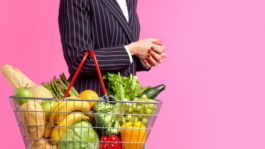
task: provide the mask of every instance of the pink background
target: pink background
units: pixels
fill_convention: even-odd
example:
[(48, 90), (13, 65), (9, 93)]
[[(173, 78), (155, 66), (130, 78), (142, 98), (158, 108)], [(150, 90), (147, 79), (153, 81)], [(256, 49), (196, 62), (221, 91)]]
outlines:
[[(154, 0), (138, 0), (138, 11), (141, 23), (141, 38), (153, 37), (161, 39), (166, 46), (167, 57), (162, 64), (148, 72), (138, 73), (142, 85), (157, 85), (163, 83), (167, 85), (167, 89), (158, 97), (165, 102), (147, 144), (148, 149), (260, 149), (265, 149), (265, 122), (264, 118), (265, 110), (264, 106), (265, 102), (265, 6), (265, 0)], [(59, 0), (1, 0), (0, 11), (0, 65), (10, 64), (18, 68), (39, 85), (43, 81), (49, 80), (54, 76), (67, 71), (66, 63), (63, 58), (57, 21)], [(14, 90), (1, 74), (0, 79), (0, 90), (1, 94), (0, 115), (1, 120), (0, 127), (0, 136), (1, 148), (23, 148), (23, 142), (7, 96), (12, 95)]]

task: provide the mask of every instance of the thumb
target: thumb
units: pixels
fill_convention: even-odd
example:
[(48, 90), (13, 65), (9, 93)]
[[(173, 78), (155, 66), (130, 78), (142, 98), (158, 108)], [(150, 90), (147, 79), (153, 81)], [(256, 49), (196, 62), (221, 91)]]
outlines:
[(161, 41), (159, 40), (155, 40), (157, 41), (154, 41), (151, 43), (161, 46), (163, 45)]

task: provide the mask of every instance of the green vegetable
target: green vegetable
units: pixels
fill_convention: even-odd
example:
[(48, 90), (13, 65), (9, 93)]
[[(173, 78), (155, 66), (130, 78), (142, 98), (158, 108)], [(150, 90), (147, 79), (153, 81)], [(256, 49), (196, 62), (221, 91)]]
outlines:
[[(57, 145), (58, 147), (58, 149), (99, 149), (99, 140), (98, 135), (92, 127), (93, 127), (89, 122), (83, 121), (81, 121), (76, 123), (71, 127), (70, 127), (62, 137), (61, 140), (69, 140), (67, 141), (59, 141)], [(83, 141), (87, 141), (88, 142), (83, 142)]]
[[(61, 76), (60, 74), (60, 79), (57, 79), (55, 76), (50, 82), (44, 83), (46, 82), (41, 83), (43, 87), (44, 86), (46, 88), (52, 93), (53, 97), (54, 97), (60, 93), (64, 95), (70, 84), (67, 80), (64, 74), (62, 74)], [(73, 86), (72, 86), (69, 92), (68, 97), (73, 96), (77, 96), (78, 98), (79, 94)], [(63, 97), (59, 96), (58, 99), (63, 99)]]
[[(51, 87), (56, 95), (60, 94), (59, 93), (59, 92), (55, 86), (52, 80), (50, 82)], [(62, 99), (61, 96), (58, 96), (58, 99)]]
[(55, 76), (53, 79), (53, 81), (54, 85), (59, 93), (62, 94), (64, 94), (61, 89), (60, 87), (61, 86), (57, 84), (57, 80)]
[[(58, 79), (58, 82), (64, 87), (65, 91), (64, 94), (68, 88), (68, 85), (67, 87), (61, 79)], [(76, 96), (76, 95), (71, 89), (69, 92), (69, 96)]]
[(102, 102), (98, 102), (94, 105), (93, 109), (94, 113), (93, 113), (95, 125), (97, 127), (102, 127), (98, 129), (102, 134), (108, 136), (113, 134), (118, 135), (120, 132), (120, 127), (126, 122), (124, 117), (123, 115), (126, 111), (128, 107), (129, 106), (125, 103), (118, 103), (115, 105), (108, 103)]
[(121, 100), (128, 99), (128, 100), (132, 99), (140, 93), (152, 87), (149, 87), (143, 88), (141, 84), (139, 83), (138, 78), (137, 76), (132, 76), (132, 74), (129, 75), (131, 76), (125, 77), (121, 76), (119, 71), (118, 74), (110, 73), (109, 72), (103, 76), (103, 79), (107, 79), (108, 81), (108, 89), (107, 87), (108, 93), (110, 89), (111, 90), (115, 93), (113, 95), (116, 99)]
[[(67, 88), (65, 90), (65, 87), (58, 81), (61, 79), (57, 79), (57, 83), (63, 93), (65, 93)], [(70, 93), (69, 95), (71, 95)]]
[(110, 88), (106, 88), (107, 95), (114, 95), (114, 94), (111, 90)]
[(54, 98), (56, 96), (52, 89), (49, 85), (44, 82), (42, 83), (41, 84), (41, 85), (48, 89), (51, 93), (53, 96)]
[(158, 94), (162, 92), (166, 87), (164, 84), (161, 84), (161, 85), (154, 87), (145, 91), (137, 96), (138, 97), (140, 97), (145, 94), (146, 95), (148, 99), (155, 99), (158, 95)]
[[(63, 72), (61, 76), (60, 74), (60, 78), (69, 88), (70, 83), (66, 78)], [(76, 95), (74, 96), (77, 96), (78, 98), (79, 94), (76, 90), (74, 86), (72, 86), (70, 90)]]

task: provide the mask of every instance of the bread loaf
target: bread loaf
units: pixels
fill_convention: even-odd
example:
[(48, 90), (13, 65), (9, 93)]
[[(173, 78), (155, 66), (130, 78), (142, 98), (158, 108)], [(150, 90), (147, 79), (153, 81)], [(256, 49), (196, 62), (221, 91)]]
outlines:
[(30, 147), (29, 145), (28, 149), (57, 149), (57, 145), (50, 145), (52, 144), (43, 138), (41, 138), (41, 140), (32, 141)]
[(36, 85), (36, 84), (24, 75), (21, 71), (14, 67), (10, 65), (4, 65), (1, 67), (1, 71), (4, 76), (13, 87), (15, 89), (19, 88), (20, 87), (25, 87), (28, 83), (28, 87), (31, 87)]
[[(49, 90), (44, 87), (40, 85), (36, 85), (32, 87), (29, 88), (33, 91), (34, 95), (34, 97), (41, 98), (53, 98), (53, 96)], [(43, 100), (35, 100), (36, 102), (40, 104)]]
[[(23, 104), (20, 108), (20, 115), (22, 123), (24, 126), (25, 124), (24, 129), (26, 133), (27, 138), (30, 139), (39, 139), (44, 135), (45, 127), (44, 129), (45, 123), (44, 110), (42, 106), (36, 102), (34, 101), (28, 101), (28, 102)], [(25, 112), (22, 112), (23, 111)], [(29, 126), (30, 125), (32, 126)]]

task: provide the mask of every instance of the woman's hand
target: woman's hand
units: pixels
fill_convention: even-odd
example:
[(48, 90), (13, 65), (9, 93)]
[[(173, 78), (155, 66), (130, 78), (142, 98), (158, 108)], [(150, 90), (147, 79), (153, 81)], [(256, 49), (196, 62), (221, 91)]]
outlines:
[[(148, 59), (144, 61), (146, 65), (146, 66), (150, 67), (150, 65), (151, 67), (150, 63), (153, 64), (152, 66), (156, 66), (158, 62), (159, 63), (162, 63), (162, 58), (165, 58), (166, 57), (166, 53), (164, 52), (158, 55), (158, 53), (156, 53), (154, 48), (152, 46), (151, 50), (148, 50), (148, 51), (151, 56), (152, 57), (148, 57)], [(158, 41), (152, 42), (155, 44), (161, 46), (163, 46), (163, 44), (160, 40), (156, 40)], [(156, 62), (156, 64), (154, 64), (154, 61), (153, 60), (157, 61)]]
[(164, 58), (166, 57), (166, 53), (164, 52), (165, 48), (165, 47), (158, 39), (148, 38), (150, 39), (146, 39), (140, 40), (136, 42), (129, 44), (128, 47), (130, 49), (131, 55), (134, 55), (143, 60), (146, 60), (144, 61), (147, 66), (156, 66), (157, 64), (162, 62), (162, 58)]

